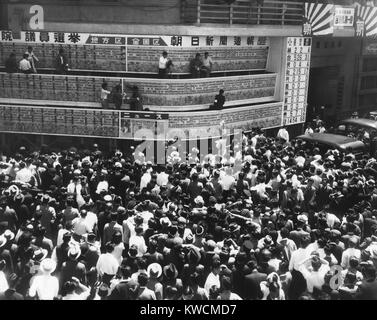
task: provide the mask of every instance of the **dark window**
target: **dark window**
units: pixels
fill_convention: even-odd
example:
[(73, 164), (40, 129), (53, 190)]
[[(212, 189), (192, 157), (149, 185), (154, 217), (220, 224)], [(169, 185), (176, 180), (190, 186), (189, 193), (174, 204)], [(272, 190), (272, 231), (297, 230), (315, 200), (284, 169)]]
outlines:
[(373, 71), (377, 71), (377, 57), (372, 57), (374, 58), (364, 58), (363, 61), (363, 65), (362, 69), (364, 72)]

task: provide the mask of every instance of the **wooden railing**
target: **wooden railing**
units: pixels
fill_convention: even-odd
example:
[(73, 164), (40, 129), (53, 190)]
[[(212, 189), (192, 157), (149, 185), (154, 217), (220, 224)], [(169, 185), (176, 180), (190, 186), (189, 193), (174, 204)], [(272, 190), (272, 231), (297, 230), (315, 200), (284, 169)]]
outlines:
[(223, 0), (184, 0), (182, 3), (182, 22), (200, 24), (207, 23), (252, 25), (298, 25), (302, 24), (302, 19), (304, 7), (303, 6), (304, 2), (300, 1), (264, 0), (265, 1), (251, 0), (237, 0), (229, 5)]

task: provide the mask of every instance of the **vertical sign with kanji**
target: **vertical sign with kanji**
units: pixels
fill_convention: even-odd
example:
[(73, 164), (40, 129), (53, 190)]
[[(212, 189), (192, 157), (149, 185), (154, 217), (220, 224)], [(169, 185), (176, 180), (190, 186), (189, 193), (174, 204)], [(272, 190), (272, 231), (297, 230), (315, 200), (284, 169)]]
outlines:
[(283, 118), (282, 116), (283, 125), (290, 125), (305, 122), (306, 115), (307, 95), (310, 68), (311, 46), (311, 38), (307, 37), (287, 37), (287, 44), (286, 61), (285, 72)]

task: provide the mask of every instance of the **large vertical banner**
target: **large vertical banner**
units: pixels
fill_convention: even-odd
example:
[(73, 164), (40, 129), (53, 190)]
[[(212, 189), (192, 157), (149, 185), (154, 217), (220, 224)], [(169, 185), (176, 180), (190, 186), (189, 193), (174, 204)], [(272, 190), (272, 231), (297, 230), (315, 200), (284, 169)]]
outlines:
[(373, 37), (377, 35), (377, 7), (361, 6), (360, 4), (356, 4), (356, 36), (362, 37), (366, 36), (367, 37)]
[(305, 3), (304, 8), (303, 31), (303, 36), (310, 36), (329, 35), (333, 34), (334, 9), (334, 5), (330, 4), (312, 3)]
[(305, 122), (306, 115), (307, 97), (310, 67), (311, 47), (312, 39), (308, 37), (288, 37), (287, 40), (286, 65), (285, 72), (285, 85), (283, 113), (282, 122), (283, 120), (283, 125), (290, 125)]

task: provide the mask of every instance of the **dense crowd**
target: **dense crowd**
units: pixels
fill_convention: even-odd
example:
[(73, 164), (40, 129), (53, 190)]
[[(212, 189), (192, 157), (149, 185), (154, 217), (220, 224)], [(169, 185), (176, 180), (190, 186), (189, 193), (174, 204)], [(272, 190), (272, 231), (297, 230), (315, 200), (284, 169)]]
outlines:
[(376, 267), (377, 263), (377, 160), (368, 156), (360, 158), (334, 150), (323, 153), (301, 141), (291, 140), (283, 129), (276, 138), (266, 137), (263, 130), (257, 129), (243, 136), (243, 153), (233, 152), (223, 155), (209, 154), (200, 159), (185, 160), (173, 148), (166, 165), (154, 165), (132, 150), (117, 150), (108, 156), (95, 145), (89, 150), (68, 149), (55, 154), (44, 148), (34, 152), (22, 146), (16, 154), (3, 157), (0, 166), (0, 300), (38, 299), (43, 300), (54, 299), (73, 300), (77, 299), (174, 300), (218, 300), (359, 299), (377, 299)]

